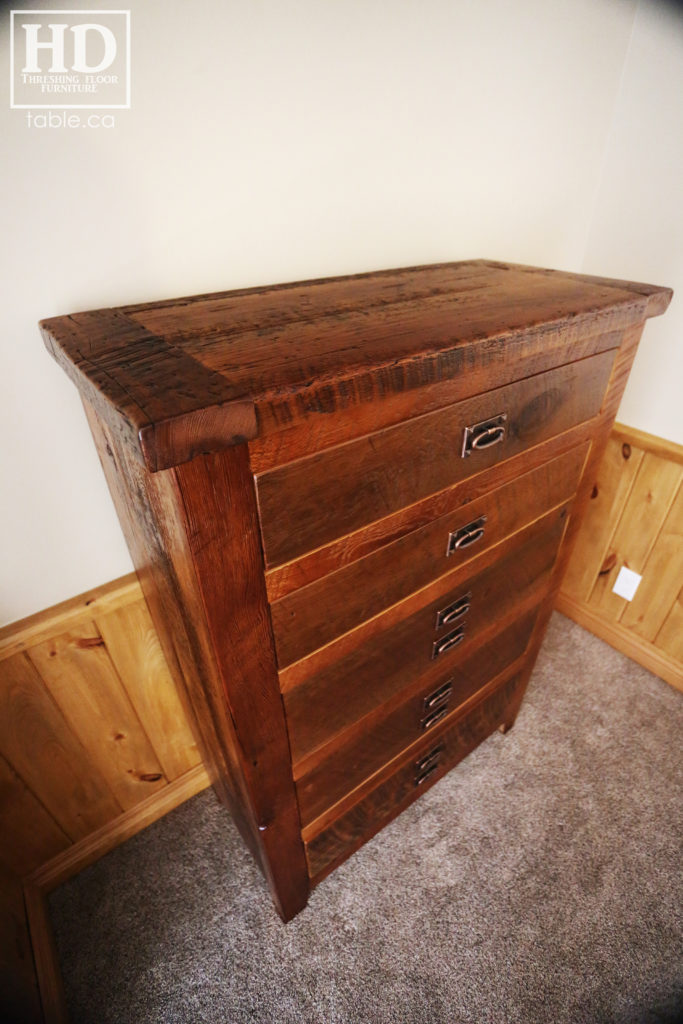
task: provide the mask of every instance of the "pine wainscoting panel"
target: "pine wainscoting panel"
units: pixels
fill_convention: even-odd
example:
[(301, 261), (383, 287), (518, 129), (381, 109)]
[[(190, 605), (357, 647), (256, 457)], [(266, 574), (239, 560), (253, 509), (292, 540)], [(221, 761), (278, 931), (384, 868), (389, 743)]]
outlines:
[(2, 984), (0, 1017), (10, 1020), (20, 997), (24, 1000), (18, 1020), (66, 1021), (61, 988), (46, 907), (47, 892), (208, 785), (209, 780), (168, 668), (135, 573), (0, 629), (0, 890), (4, 903), (8, 933), (0, 935), (2, 976), (16, 979), (12, 991)]
[(153, 796), (158, 797), (159, 816), (170, 809), (168, 789), (181, 801), (188, 790), (205, 783), (199, 753), (170, 675), (136, 577), (131, 575), (0, 630), (0, 820), (9, 839), (0, 848), (0, 862), (23, 877), (84, 843), (90, 851), (94, 836), (102, 835), (105, 849), (120, 829), (123, 838), (130, 836), (134, 810), (144, 804), (140, 828), (155, 818)]
[[(588, 511), (583, 522), (556, 605), (559, 610), (677, 688), (683, 690), (683, 447), (631, 428), (615, 424), (599, 472)], [(643, 576), (635, 595), (630, 602), (612, 592), (622, 566)]]

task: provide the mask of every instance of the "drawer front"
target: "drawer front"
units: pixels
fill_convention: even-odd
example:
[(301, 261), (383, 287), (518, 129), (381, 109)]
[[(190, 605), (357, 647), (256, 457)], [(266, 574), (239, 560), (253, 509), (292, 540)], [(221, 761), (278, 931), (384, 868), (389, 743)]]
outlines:
[(572, 496), (581, 473), (587, 447), (582, 445), (478, 499), (474, 500), (366, 556), (290, 594), (270, 606), (279, 666), (283, 668), (305, 656), (439, 577), (451, 571)]
[(385, 630), (375, 634), (337, 661), (318, 671), (283, 694), (294, 765), (423, 676), (427, 686), (432, 678), (437, 681), (474, 650), (480, 641), (495, 632), (505, 616), (516, 617), (516, 609), (526, 607), (544, 594), (566, 524), (565, 507), (532, 525), (506, 556), (482, 572), (459, 580), (458, 585), (449, 590), (447, 577), (441, 595)]
[(286, 562), (455, 483), (568, 429), (598, 413), (613, 361), (614, 352), (607, 352), (517, 382), (308, 457), (255, 477), (264, 549), (268, 568)]
[(446, 772), (471, 752), (499, 726), (507, 722), (514, 713), (523, 692), (522, 676), (516, 676), (475, 706), (462, 718), (437, 736), (425, 737), (425, 744), (403, 761), (391, 775), (318, 833), (304, 836), (310, 876), (316, 881), (378, 831)]
[(429, 733), (436, 735), (449, 716), (487, 684), (524, 654), (535, 623), (538, 609), (533, 609), (457, 665), (434, 685), (433, 679), (426, 686), (421, 682), (410, 697), (371, 728), (354, 731), (350, 739), (323, 758), (296, 782), (302, 825), (307, 825), (407, 748)]

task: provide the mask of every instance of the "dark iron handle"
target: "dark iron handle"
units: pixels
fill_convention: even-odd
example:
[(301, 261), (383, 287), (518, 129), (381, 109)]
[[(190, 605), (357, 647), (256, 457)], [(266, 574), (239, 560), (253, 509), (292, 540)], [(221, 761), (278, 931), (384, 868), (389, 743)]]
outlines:
[(420, 724), (422, 730), (427, 730), (435, 725), (447, 715), (449, 711), (447, 704), (444, 704), (423, 718)]
[(432, 659), (436, 658), (459, 645), (464, 639), (464, 627), (460, 626), (455, 630), (449, 633), (444, 637), (439, 640), (434, 642), (432, 646)]
[(465, 548), (482, 538), (484, 534), (484, 527), (472, 524), (455, 534), (451, 534), (448, 553), (451, 554), (453, 551)]
[(435, 763), (421, 773), (415, 776), (414, 782), (414, 786), (418, 787), (428, 780), (437, 770), (439, 766)]
[(453, 688), (452, 681), (449, 681), (425, 697), (423, 701), (423, 708), (425, 712), (443, 704), (447, 704), (452, 694)]
[(467, 613), (470, 609), (471, 595), (471, 591), (460, 597), (454, 602), (445, 608), (438, 611), (436, 619), (436, 630), (455, 621)]
[(431, 767), (435, 767), (445, 750), (443, 744), (440, 744), (433, 748), (425, 755), (415, 762), (415, 770), (417, 774), (422, 772)]
[(484, 534), (484, 526), (487, 520), (487, 516), (482, 516), (477, 519), (467, 524), (456, 531), (450, 532), (447, 550), (447, 555), (451, 555), (456, 551), (465, 548), (479, 540)]
[(474, 450), (480, 450), (490, 447), (503, 440), (505, 433), (505, 427), (501, 425), (489, 427), (479, 433), (473, 435), (470, 448)]
[(469, 457), (473, 452), (487, 449), (504, 440), (506, 434), (507, 414), (502, 414), (469, 426), (464, 429), (461, 457)]

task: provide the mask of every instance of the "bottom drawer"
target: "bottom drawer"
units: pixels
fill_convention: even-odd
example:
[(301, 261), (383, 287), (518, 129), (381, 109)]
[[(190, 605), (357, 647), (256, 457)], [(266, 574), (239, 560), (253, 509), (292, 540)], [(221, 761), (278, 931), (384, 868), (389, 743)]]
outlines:
[(388, 778), (315, 836), (304, 838), (310, 876), (314, 884), (403, 810), (433, 783), (473, 750), (497, 728), (514, 717), (524, 691), (522, 675), (517, 674), (440, 735), (431, 737)]
[[(433, 679), (425, 689), (424, 683), (413, 688), (401, 704), (385, 714), (381, 721), (352, 731), (344, 743), (334, 745), (296, 783), (302, 824), (306, 826), (357, 786), (442, 722), (466, 701), (520, 657), (524, 653), (536, 620), (536, 608), (509, 626), (483, 646), (475, 650), (463, 661), (442, 676), (437, 686)], [(433, 697), (433, 707), (429, 706), (429, 697)]]

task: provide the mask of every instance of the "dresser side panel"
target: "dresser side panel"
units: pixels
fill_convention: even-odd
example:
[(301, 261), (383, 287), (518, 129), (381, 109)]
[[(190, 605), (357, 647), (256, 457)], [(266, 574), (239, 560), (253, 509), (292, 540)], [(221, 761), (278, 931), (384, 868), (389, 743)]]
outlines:
[(264, 852), (261, 862), (285, 921), (306, 905), (308, 881), (283, 703), (279, 686), (269, 608), (266, 593), (254, 484), (246, 444), (213, 454), (200, 457), (176, 469), (175, 475), (182, 502), (187, 538), (196, 569), (199, 591), (233, 728), (244, 780), (256, 818), (259, 844)]
[[(272, 887), (274, 883), (258, 811), (246, 772), (245, 757), (230, 709), (225, 682), (226, 666), (219, 663), (222, 652), (216, 650), (205, 597), (201, 590), (197, 563), (197, 536), (189, 537), (186, 529), (187, 509), (174, 470), (151, 474), (116, 438), (88, 404), (84, 404), (112, 497), (163, 649), (216, 792), (230, 810), (241, 833)], [(223, 520), (215, 527), (214, 544), (225, 547), (228, 533), (238, 545), (246, 523), (236, 521), (239, 507), (227, 503)], [(294, 909), (287, 910), (274, 890), (273, 894), (283, 915), (291, 916), (306, 903), (308, 884), (301, 872)], [(292, 860), (298, 855), (305, 873), (300, 834)], [(292, 806), (296, 814), (296, 806), (292, 781)], [(292, 904), (292, 896), (288, 893), (283, 903)]]

